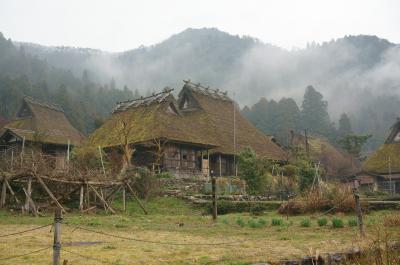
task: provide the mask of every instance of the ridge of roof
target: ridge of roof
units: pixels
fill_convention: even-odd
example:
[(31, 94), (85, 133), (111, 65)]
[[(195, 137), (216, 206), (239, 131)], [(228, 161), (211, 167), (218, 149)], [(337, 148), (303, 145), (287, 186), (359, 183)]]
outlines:
[(184, 80), (182, 81), (186, 84), (184, 86), (196, 93), (211, 97), (215, 99), (232, 102), (233, 100), (228, 97), (228, 93), (227, 91), (223, 92), (218, 89), (219, 88), (215, 89), (209, 87), (209, 86), (206, 87), (201, 85), (201, 83), (192, 83), (190, 79), (188, 80)]
[(171, 93), (171, 92), (175, 89), (166, 87), (164, 90), (158, 93), (154, 93), (150, 96), (146, 97), (140, 97), (140, 98), (123, 101), (117, 102), (116, 105), (112, 111), (112, 114), (125, 111), (131, 108), (135, 108), (141, 106), (147, 106), (153, 103), (160, 103), (164, 101)]
[(34, 99), (28, 96), (24, 96), (23, 100), (29, 103), (37, 105), (41, 107), (42, 107), (57, 111), (65, 113), (64, 112), (64, 111), (60, 105), (47, 103), (38, 101), (37, 99)]

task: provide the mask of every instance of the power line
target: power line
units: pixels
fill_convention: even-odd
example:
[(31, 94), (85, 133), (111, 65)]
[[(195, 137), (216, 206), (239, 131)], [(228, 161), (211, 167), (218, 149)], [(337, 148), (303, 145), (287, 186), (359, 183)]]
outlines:
[(155, 241), (140, 239), (121, 236), (93, 230), (81, 227), (78, 226), (73, 228), (102, 235), (121, 239), (140, 242), (164, 245), (187, 246), (185, 245), (198, 246), (202, 246), (202, 245), (206, 246), (227, 245), (235, 245), (237, 244), (246, 242), (247, 241), (236, 242), (238, 241), (232, 242), (209, 243), (188, 243), (168, 242)]
[(19, 255), (16, 255), (4, 258), (1, 258), (0, 261), (9, 260), (22, 257), (27, 256), (41, 252), (51, 248), (51, 246), (49, 247), (47, 247), (40, 249), (34, 251)]
[(30, 229), (18, 232), (8, 234), (0, 235), (0, 238), (11, 236), (22, 234), (37, 230), (47, 227), (54, 225), (52, 223), (50, 224), (45, 225)]

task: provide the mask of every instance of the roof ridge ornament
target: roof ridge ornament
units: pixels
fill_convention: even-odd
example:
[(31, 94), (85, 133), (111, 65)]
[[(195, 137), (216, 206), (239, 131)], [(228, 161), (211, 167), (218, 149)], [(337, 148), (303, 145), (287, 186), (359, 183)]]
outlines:
[(161, 102), (167, 98), (174, 89), (173, 88), (165, 87), (162, 91), (157, 93), (153, 92), (152, 95), (145, 97), (142, 96), (139, 98), (123, 101), (117, 102), (116, 105), (113, 110), (112, 113), (116, 113), (124, 111), (128, 109), (137, 107), (142, 106), (147, 106), (155, 102), (161, 103)]

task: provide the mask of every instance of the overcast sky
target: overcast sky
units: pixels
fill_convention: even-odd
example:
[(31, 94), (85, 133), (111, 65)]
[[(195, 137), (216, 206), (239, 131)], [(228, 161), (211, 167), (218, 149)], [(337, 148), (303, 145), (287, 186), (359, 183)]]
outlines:
[(144, 0), (140, 1), (128, 0), (7, 0), (0, 0), (0, 30), (6, 37), (14, 40), (38, 43), (46, 45), (90, 47), (110, 51), (120, 51), (135, 48), (141, 45), (151, 45), (162, 41), (173, 34), (178, 33), (189, 27), (195, 28), (214, 27), (235, 35), (249, 35), (269, 43), (290, 49), (294, 47), (302, 48), (310, 41), (322, 42), (352, 34), (366, 34), (375, 35), (400, 44), (400, 1), (396, 0), (270, 0), (245, 0)]

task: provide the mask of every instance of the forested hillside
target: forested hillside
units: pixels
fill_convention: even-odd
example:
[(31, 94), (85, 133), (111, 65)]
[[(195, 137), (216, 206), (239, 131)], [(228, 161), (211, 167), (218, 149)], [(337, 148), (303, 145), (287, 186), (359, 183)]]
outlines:
[[(216, 29), (188, 29), (158, 44), (118, 53), (113, 53), (85, 48), (61, 47), (49, 47), (26, 43), (13, 43), (2, 38), (0, 56), (0, 74), (7, 82), (29, 84), (29, 88), (18, 88), (25, 93), (36, 93), (41, 97), (49, 95), (68, 109), (79, 111), (79, 115), (71, 111), (68, 115), (79, 128), (84, 128), (87, 132), (93, 129), (93, 118), (103, 117), (110, 111), (114, 101), (132, 96), (132, 91), (138, 90), (137, 94), (147, 94), (167, 86), (179, 89), (182, 84), (182, 79), (188, 79), (228, 91), (233, 95), (242, 107), (250, 106), (243, 111), (253, 110), (253, 115), (264, 116), (267, 126), (262, 126), (253, 119), (257, 126), (272, 134), (281, 134), (281, 127), (286, 128), (296, 120), (296, 129), (304, 129), (305, 124), (296, 117), (281, 119), (281, 107), (303, 112), (302, 105), (305, 88), (311, 84), (322, 96), (327, 103), (330, 130), (321, 133), (328, 137), (332, 137), (332, 132), (339, 129), (338, 123), (342, 113), (346, 113), (351, 122), (354, 132), (374, 135), (368, 144), (368, 148), (375, 148), (383, 141), (389, 128), (400, 114), (398, 107), (400, 100), (400, 46), (374, 36), (348, 36), (320, 44), (310, 43), (307, 48), (301, 49), (286, 50), (261, 42), (254, 38), (234, 36)], [(15, 108), (15, 104), (2, 107), (0, 114), (9, 117)], [(63, 95), (63, 90), (67, 91), (71, 103), (64, 102), (56, 94)], [(124, 91), (118, 90), (126, 85), (129, 88)], [(1, 93), (2, 102), (7, 94)], [(309, 112), (309, 115), (323, 115)]]
[(97, 123), (101, 122), (102, 118), (109, 114), (116, 101), (118, 101), (133, 97), (133, 92), (126, 87), (122, 90), (117, 88), (111, 79), (110, 84), (102, 85), (92, 82), (87, 72), (83, 72), (80, 78), (74, 75), (71, 71), (54, 67), (50, 65), (44, 60), (25, 52), (24, 47), (16, 48), (10, 40), (7, 40), (0, 34), (0, 116), (11, 119), (15, 113), (24, 95), (30, 96), (37, 99), (61, 105), (67, 116), (71, 121), (75, 127), (86, 133), (93, 131)]

